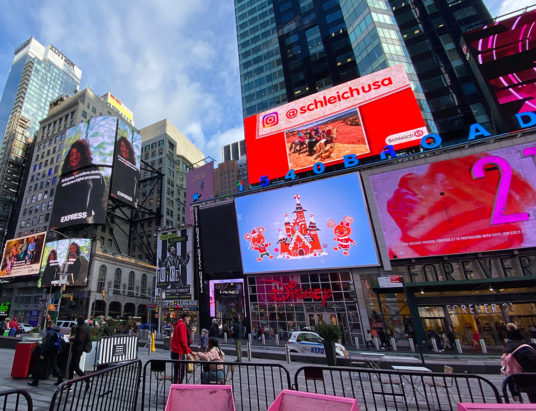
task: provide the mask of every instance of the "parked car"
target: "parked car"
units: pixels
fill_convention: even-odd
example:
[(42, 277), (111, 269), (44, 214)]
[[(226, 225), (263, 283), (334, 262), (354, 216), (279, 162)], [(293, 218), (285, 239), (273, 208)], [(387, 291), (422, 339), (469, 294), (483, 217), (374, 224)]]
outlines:
[(77, 323), (76, 321), (59, 320), (56, 324), (60, 329), (60, 332), (65, 335), (70, 335), (71, 331), (71, 327), (76, 327)]
[(19, 324), (19, 329), (24, 333), (28, 333), (35, 327), (31, 325), (26, 323), (21, 323), (23, 324)]
[[(316, 333), (311, 331), (298, 331), (292, 333), (287, 343), (288, 343), (291, 352), (316, 355), (324, 355), (323, 339)], [(349, 353), (344, 346), (338, 343), (335, 343), (335, 349), (337, 357), (350, 358)]]

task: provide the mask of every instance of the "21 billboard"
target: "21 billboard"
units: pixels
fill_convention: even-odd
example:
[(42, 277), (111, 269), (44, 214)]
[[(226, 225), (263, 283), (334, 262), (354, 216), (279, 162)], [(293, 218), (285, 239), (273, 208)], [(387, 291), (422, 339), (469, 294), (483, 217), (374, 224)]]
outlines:
[(396, 65), (342, 84), (250, 117), (244, 119), (249, 181), (253, 183), (260, 181), (261, 176), (266, 176), (270, 179), (284, 177), (291, 168), (296, 172), (310, 171), (316, 162), (321, 162), (327, 165), (342, 163), (344, 155), (353, 154), (358, 158), (380, 154), (386, 145), (393, 145), (395, 150), (419, 145), (422, 137), (428, 133), (408, 78), (402, 65)]
[(46, 243), (40, 267), (40, 276), (38, 282), (38, 287), (50, 287), (52, 282), (59, 280), (61, 274), (67, 274), (68, 286), (86, 286), (88, 278), (89, 265), (91, 254), (91, 240), (82, 238), (73, 238), (71, 239), (63, 239)]
[(38, 274), (42, 256), (46, 233), (42, 232), (22, 237), (7, 240), (4, 249), (2, 261), (0, 268), (0, 277)]
[(267, 191), (260, 193), (235, 198), (238, 229), (243, 270), (244, 274), (367, 266), (374, 266), (379, 264), (374, 240), (359, 175), (354, 173), (344, 175)]
[(408, 258), (478, 252), (536, 246), (536, 216), (534, 212), (536, 205), (536, 143), (531, 143), (508, 148), (504, 148), (374, 175), (369, 178), (390, 258)]

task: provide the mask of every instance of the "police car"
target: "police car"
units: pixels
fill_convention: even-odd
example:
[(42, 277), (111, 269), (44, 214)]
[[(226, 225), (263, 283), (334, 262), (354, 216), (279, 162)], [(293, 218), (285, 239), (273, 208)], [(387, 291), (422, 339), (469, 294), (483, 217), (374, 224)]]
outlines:
[[(323, 339), (316, 333), (309, 331), (298, 331), (292, 333), (288, 341), (288, 344), (291, 352), (316, 355), (324, 355)], [(345, 347), (338, 343), (335, 343), (335, 349), (337, 357), (350, 358), (349, 354)]]

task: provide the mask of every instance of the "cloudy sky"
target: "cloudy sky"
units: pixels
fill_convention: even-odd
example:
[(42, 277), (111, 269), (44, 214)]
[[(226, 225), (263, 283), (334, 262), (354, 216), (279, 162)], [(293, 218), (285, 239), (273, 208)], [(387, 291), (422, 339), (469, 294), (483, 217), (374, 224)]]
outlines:
[[(52, 44), (83, 70), (81, 88), (91, 87), (98, 96), (110, 91), (134, 112), (135, 125), (140, 129), (166, 117), (207, 155), (221, 162), (221, 145), (243, 139), (242, 115), (234, 9), (234, 0), (127, 0), (110, 2), (102, 0), (0, 0), (0, 88), (3, 89), (15, 49), (32, 35), (44, 45)], [(533, 4), (536, 0), (486, 0), (493, 17)]]

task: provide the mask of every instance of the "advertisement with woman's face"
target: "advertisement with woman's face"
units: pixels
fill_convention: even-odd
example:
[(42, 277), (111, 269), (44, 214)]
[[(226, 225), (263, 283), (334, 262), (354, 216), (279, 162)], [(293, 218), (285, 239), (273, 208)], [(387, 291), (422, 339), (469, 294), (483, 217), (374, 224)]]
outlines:
[(128, 125), (119, 119), (118, 123), (117, 138), (115, 142), (115, 149), (113, 159), (113, 167), (110, 196), (119, 200), (131, 206), (136, 207), (138, 199), (138, 185), (140, 173), (139, 169), (141, 158), (141, 135), (133, 130)]
[(59, 281), (61, 274), (65, 275), (68, 280), (67, 286), (85, 286), (87, 282), (89, 263), (91, 251), (91, 239), (74, 238), (72, 239), (63, 239), (56, 241), (46, 243), (40, 268), (40, 276), (37, 285), (39, 287), (50, 287), (53, 281)]
[(101, 224), (105, 223), (112, 161), (113, 157), (110, 148), (115, 142), (117, 127), (117, 117), (95, 117), (88, 121), (81, 123), (67, 131), (63, 153), (64, 157), (50, 221), (50, 228), (54, 229), (81, 224)]
[(536, 246), (536, 217), (533, 211), (536, 206), (536, 143), (500, 149), (370, 176), (374, 197), (390, 258), (410, 258), (439, 255), (478, 252)]

